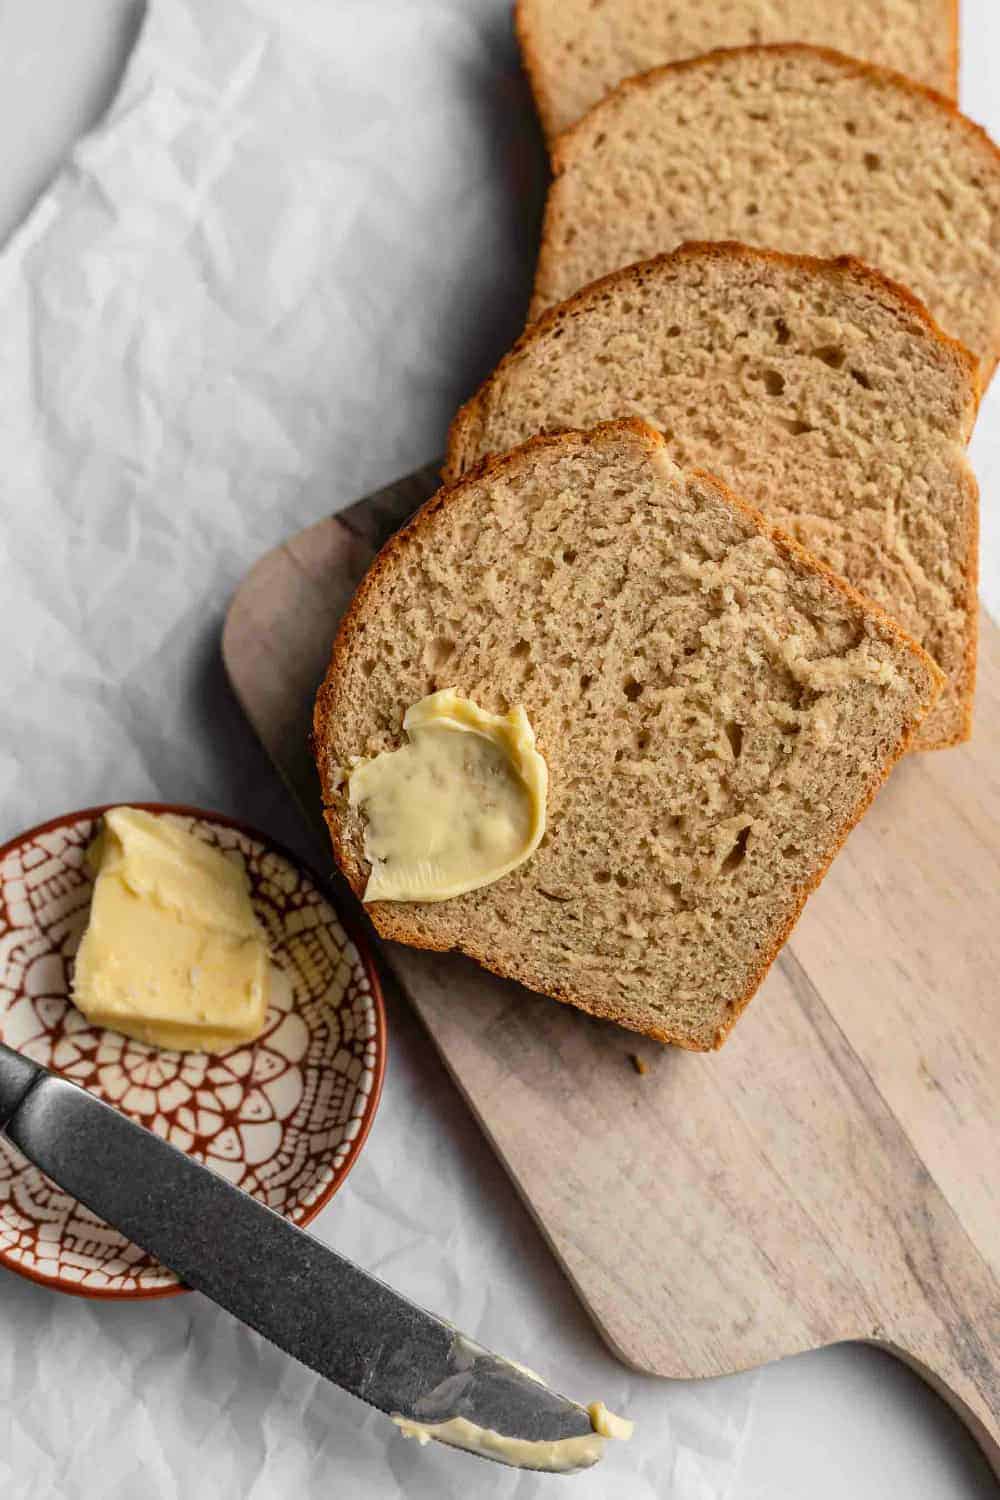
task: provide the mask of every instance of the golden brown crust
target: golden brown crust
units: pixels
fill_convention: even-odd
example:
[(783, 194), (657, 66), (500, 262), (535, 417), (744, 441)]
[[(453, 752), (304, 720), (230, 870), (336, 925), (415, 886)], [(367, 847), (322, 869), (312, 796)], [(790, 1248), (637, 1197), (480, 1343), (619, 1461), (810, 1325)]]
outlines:
[[(892, 69), (861, 59), (853, 58), (832, 48), (792, 42), (716, 49), (696, 57), (665, 64), (624, 80), (554, 141), (551, 147), (551, 166), (554, 186), (591, 127), (606, 116), (610, 117), (630, 94), (641, 92), (665, 78), (712, 67), (721, 60), (762, 55), (819, 57), (848, 73), (869, 77), (880, 85), (897, 87), (943, 111), (991, 154), (997, 171), (1000, 172), (1000, 149), (985, 129), (960, 111), (953, 99)], [(541, 293), (550, 259), (555, 255), (551, 227), (558, 215), (555, 193), (550, 189), (544, 214), (533, 296), (529, 316), (532, 321), (541, 314), (547, 304), (547, 294)], [(983, 354), (982, 385), (988, 385), (1000, 356)]]
[(968, 377), (973, 404), (964, 441), (969, 441), (983, 391), (978, 360), (963, 344), (944, 331), (924, 304), (905, 286), (853, 256), (821, 257), (750, 246), (738, 241), (691, 241), (668, 251), (611, 272), (582, 287), (563, 302), (554, 305), (529, 324), (489, 376), (459, 410), (450, 426), (442, 478), (449, 485), (462, 476), (470, 438), (485, 402), (516, 357), (559, 324), (571, 319), (603, 294), (641, 281), (652, 269), (674, 265), (686, 259), (765, 264), (801, 269), (834, 279), (842, 277), (859, 283), (882, 299), (917, 318)]
[(981, 139), (1000, 160), (1000, 150), (985, 129), (959, 110), (955, 101), (943, 93), (896, 70), (864, 59), (856, 58), (830, 47), (797, 42), (784, 42), (713, 49), (696, 57), (670, 62), (631, 76), (620, 83), (572, 126), (558, 136), (553, 149), (553, 173), (557, 176), (565, 164), (565, 152), (587, 125), (600, 117), (603, 111), (612, 112), (629, 92), (640, 92), (664, 77), (701, 69), (723, 59), (767, 54), (777, 56), (815, 56), (841, 67), (846, 71), (869, 76), (877, 82), (894, 84), (916, 96), (922, 96), (959, 120), (964, 128)]
[[(555, 106), (545, 82), (545, 71), (542, 65), (540, 49), (536, 44), (534, 32), (528, 13), (531, 0), (515, 0), (514, 13), (514, 27), (525, 71), (528, 77), (536, 107), (549, 148), (551, 153), (559, 136), (555, 123)], [(957, 101), (959, 89), (960, 39), (959, 0), (944, 0), (945, 24), (948, 32), (949, 72), (949, 91), (939, 96), (953, 104)], [(807, 46), (811, 44), (783, 43), (760, 44), (774, 47)], [(573, 129), (581, 121), (577, 120), (567, 127), (563, 134)], [(812, 51), (835, 50), (814, 46)], [(672, 66), (669, 58), (662, 66)], [(748, 49), (719, 49), (714, 50), (748, 50)]]
[(526, 13), (527, 5), (526, 0), (514, 0), (513, 23), (524, 69), (527, 76), (546, 142), (550, 143), (556, 138), (555, 115), (553, 104), (546, 87), (538, 49), (535, 47), (532, 27)]
[[(331, 836), (335, 859), (360, 899), (368, 876), (344, 840), (342, 818), (333, 802), (336, 790), (330, 777), (328, 726), (336, 715), (338, 686), (368, 606), (377, 609), (377, 592), (409, 538), (424, 528), (437, 511), (456, 502), (469, 487), (490, 476), (499, 476), (538, 449), (595, 446), (627, 432), (644, 442), (651, 455), (668, 447), (660, 434), (635, 417), (601, 423), (589, 431), (535, 437), (506, 455), (486, 458), (457, 483), (441, 487), (381, 549), (357, 591), (334, 641), (329, 668), (317, 696), (314, 714), (314, 744), (323, 793), (324, 814)], [(939, 696), (946, 679), (929, 655), (881, 610), (712, 475), (690, 470), (690, 476), (717, 493), (761, 530), (796, 565), (821, 578), (868, 617), (873, 627), (885, 637), (908, 648), (920, 661), (928, 676), (928, 693), (919, 715), (905, 722), (903, 731), (879, 778), (867, 790), (844, 825), (828, 860), (794, 896), (790, 916), (743, 994), (730, 1002), (730, 1018), (708, 1046), (661, 1028), (644, 1029), (616, 1006), (586, 998), (554, 979), (545, 991), (550, 997), (666, 1043), (704, 1052), (721, 1046), (735, 1022), (754, 995), (795, 924), (810, 893), (820, 884), (837, 851), (871, 802), (893, 766), (909, 745), (918, 725)], [(452, 951), (456, 945), (430, 941), (411, 924), (405, 904), (380, 902), (366, 908), (381, 936), (433, 951)], [(525, 976), (499, 964), (467, 942), (460, 949), (493, 973), (523, 983)]]

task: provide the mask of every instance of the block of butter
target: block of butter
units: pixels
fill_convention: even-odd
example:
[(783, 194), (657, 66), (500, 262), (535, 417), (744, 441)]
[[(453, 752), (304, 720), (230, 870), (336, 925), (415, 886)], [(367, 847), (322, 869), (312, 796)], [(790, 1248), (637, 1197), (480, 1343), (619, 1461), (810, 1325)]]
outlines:
[(214, 1052), (254, 1038), (264, 1029), (271, 971), (265, 934), (253, 911), (247, 878), (242, 867), (186, 830), (179, 820), (121, 806), (108, 812), (87, 857), (95, 879), (89, 922), (76, 958), (73, 1000), (91, 1023), (164, 1048)]

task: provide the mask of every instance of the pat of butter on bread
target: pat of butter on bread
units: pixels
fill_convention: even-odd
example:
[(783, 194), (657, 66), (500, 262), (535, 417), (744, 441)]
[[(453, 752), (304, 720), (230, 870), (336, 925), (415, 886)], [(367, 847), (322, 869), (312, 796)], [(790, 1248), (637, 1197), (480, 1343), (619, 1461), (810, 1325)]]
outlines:
[(505, 715), (490, 714), (449, 688), (425, 697), (408, 709), (402, 722), (407, 744), (356, 763), (347, 775), (349, 804), (360, 812), (365, 824), (365, 854), (371, 867), (363, 898), (366, 903), (378, 901), (443, 901), (494, 882), (530, 858), (544, 834), (548, 776), (545, 761), (536, 749), (534, 733), (523, 707), (514, 707)]

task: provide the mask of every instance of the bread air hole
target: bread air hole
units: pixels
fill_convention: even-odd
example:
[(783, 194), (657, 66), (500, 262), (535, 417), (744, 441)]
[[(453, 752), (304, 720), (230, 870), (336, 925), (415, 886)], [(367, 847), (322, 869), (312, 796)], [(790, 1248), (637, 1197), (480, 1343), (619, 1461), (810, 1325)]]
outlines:
[(623, 685), (623, 691), (627, 699), (631, 702), (637, 702), (643, 691), (644, 685), (636, 679), (633, 675), (629, 674), (625, 679)]
[(725, 726), (725, 733), (731, 748), (734, 760), (738, 760), (742, 752), (743, 744), (743, 729), (736, 721), (729, 721)]
[(720, 873), (725, 876), (732, 874), (743, 862), (746, 856), (750, 827), (748, 826), (739, 832), (732, 848), (721, 865)]
[(776, 341), (779, 345), (784, 345), (789, 342), (791, 335), (785, 320), (779, 317), (775, 321), (774, 325)]
[(836, 346), (825, 346), (812, 350), (813, 357), (834, 369), (842, 368), (845, 358), (844, 350)]
[(428, 663), (432, 672), (438, 672), (445, 666), (455, 650), (455, 641), (447, 637), (441, 636), (431, 641), (428, 648)]
[(864, 165), (867, 171), (872, 172), (880, 170), (882, 165), (881, 157), (876, 152), (865, 152), (863, 159)]
[(772, 369), (766, 369), (762, 377), (767, 395), (776, 396), (783, 394), (785, 387), (784, 377), (777, 371)]

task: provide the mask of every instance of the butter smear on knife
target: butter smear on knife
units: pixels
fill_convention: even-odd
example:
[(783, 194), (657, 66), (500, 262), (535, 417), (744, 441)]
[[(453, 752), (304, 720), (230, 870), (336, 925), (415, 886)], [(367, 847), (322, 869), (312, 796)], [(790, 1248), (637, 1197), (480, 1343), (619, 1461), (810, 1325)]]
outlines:
[(414, 1437), (422, 1446), (433, 1440), (517, 1467), (556, 1473), (572, 1471), (592, 1466), (603, 1457), (607, 1438), (627, 1440), (633, 1435), (634, 1423), (611, 1413), (603, 1402), (594, 1402), (588, 1408), (593, 1429), (592, 1433), (550, 1441), (537, 1441), (512, 1438), (480, 1426), (460, 1416), (444, 1422), (428, 1424), (397, 1416), (392, 1419), (405, 1437)]

